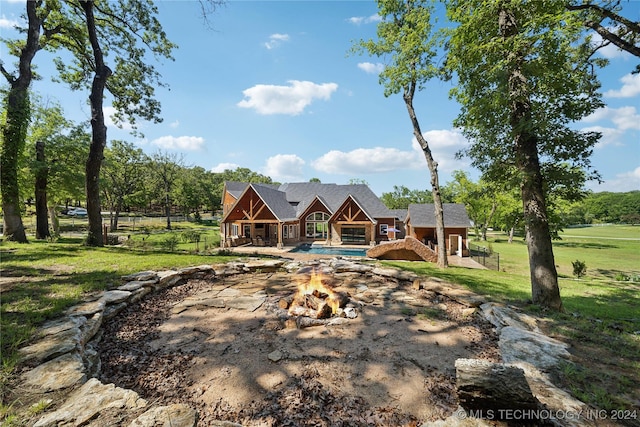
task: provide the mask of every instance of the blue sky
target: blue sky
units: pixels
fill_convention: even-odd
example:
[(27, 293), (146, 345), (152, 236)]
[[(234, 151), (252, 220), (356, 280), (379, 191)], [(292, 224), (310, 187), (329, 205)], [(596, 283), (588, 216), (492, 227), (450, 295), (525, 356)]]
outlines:
[[(377, 9), (374, 1), (245, 1), (231, 0), (211, 17), (213, 29), (203, 24), (197, 1), (158, 1), (159, 18), (170, 40), (180, 46), (174, 53), (175, 60), (154, 64), (171, 90), (160, 88), (157, 93), (162, 105), (163, 124), (141, 123), (145, 139), (138, 139), (110, 124), (107, 138), (131, 141), (150, 154), (161, 150), (182, 155), (186, 166), (200, 166), (213, 171), (243, 167), (265, 174), (280, 182), (299, 182), (318, 177), (322, 182), (344, 184), (353, 179), (365, 180), (377, 195), (392, 191), (395, 185), (416, 189), (430, 189), (429, 174), (424, 157), (413, 137), (411, 125), (401, 96), (385, 98), (377, 75), (382, 65), (377, 58), (348, 55), (354, 40), (375, 38)], [(602, 131), (603, 138), (594, 151), (592, 163), (606, 181), (602, 184), (590, 183), (588, 187), (596, 191), (627, 191), (640, 189), (640, 75), (630, 75), (639, 59), (608, 47), (600, 53), (610, 59), (610, 65), (599, 72), (606, 106), (576, 125), (580, 129)], [(430, 144), (439, 167), (441, 184), (450, 181), (452, 170), (467, 170), (474, 179), (479, 175), (469, 165), (469, 159), (456, 160), (454, 154), (468, 143), (452, 125), (460, 107), (447, 97), (452, 84), (433, 80), (415, 99), (415, 106), (422, 129)], [(45, 79), (34, 83), (33, 90), (61, 102), (68, 117), (76, 121), (89, 119), (88, 92), (71, 92), (64, 85), (50, 82), (51, 55), (40, 51), (34, 60)], [(25, 1), (0, 0), (0, 31), (3, 36), (13, 36), (12, 24), (19, 20)], [(640, 21), (640, 1), (626, 3), (625, 17)], [(0, 56), (7, 66), (6, 48), (2, 46)], [(111, 99), (105, 100), (105, 112), (110, 113)]]

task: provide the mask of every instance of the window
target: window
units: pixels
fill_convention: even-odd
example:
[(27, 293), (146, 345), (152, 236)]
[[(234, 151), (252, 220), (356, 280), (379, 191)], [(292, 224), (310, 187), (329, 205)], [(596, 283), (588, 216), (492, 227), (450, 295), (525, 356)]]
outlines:
[(237, 224), (232, 224), (231, 227), (231, 235), (234, 236), (238, 236), (239, 232), (239, 228)]
[(366, 232), (364, 227), (342, 227), (341, 232), (341, 239), (343, 243), (366, 244)]
[(380, 224), (379, 230), (379, 234), (382, 235), (387, 235), (388, 233), (388, 224)]
[(245, 224), (243, 227), (243, 231), (244, 237), (249, 238), (251, 238), (251, 227), (249, 224)]
[(328, 222), (330, 215), (326, 213), (322, 212), (314, 212), (316, 213), (309, 214), (306, 218), (306, 237), (318, 239), (326, 239), (328, 236)]

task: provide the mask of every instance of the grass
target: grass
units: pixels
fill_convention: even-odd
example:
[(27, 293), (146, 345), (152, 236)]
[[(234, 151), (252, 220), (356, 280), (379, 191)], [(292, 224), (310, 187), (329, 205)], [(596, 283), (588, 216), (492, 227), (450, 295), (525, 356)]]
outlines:
[[(458, 283), (495, 301), (518, 306), (539, 318), (549, 334), (570, 343), (579, 363), (564, 366), (560, 372), (562, 384), (581, 400), (603, 409), (632, 409), (639, 399), (640, 365), (640, 284), (630, 280), (620, 281), (615, 279), (640, 277), (640, 227), (594, 227), (567, 230), (561, 234), (562, 240), (554, 242), (554, 251), (565, 312), (559, 313), (547, 312), (532, 304), (526, 244), (520, 239), (509, 245), (504, 235), (493, 234), (488, 242), (501, 258), (501, 272), (451, 267), (443, 271), (431, 264), (420, 262), (386, 261), (385, 264)], [(4, 242), (0, 244), (1, 287), (0, 324), (2, 335), (0, 388), (4, 387), (15, 366), (17, 348), (29, 341), (36, 327), (46, 320), (54, 318), (89, 294), (119, 284), (121, 276), (144, 270), (171, 269), (194, 265), (222, 263), (238, 257), (213, 254), (213, 248), (217, 248), (217, 227), (196, 225), (191, 223), (175, 223), (173, 232), (162, 231), (165, 223), (160, 219), (126, 231), (131, 241), (129, 247), (90, 248), (82, 245), (82, 238), (60, 238), (53, 242), (34, 241), (22, 245)], [(587, 265), (586, 275), (580, 279), (573, 278), (572, 261), (581, 260)], [(15, 418), (10, 406), (0, 405), (0, 419), (9, 424)], [(184, 242), (183, 236), (194, 231), (202, 234), (199, 244)], [(176, 239), (176, 253), (161, 249), (168, 238)], [(414, 314), (431, 319), (439, 317), (437, 312), (422, 312)], [(204, 249), (204, 237), (210, 243), (209, 252)]]

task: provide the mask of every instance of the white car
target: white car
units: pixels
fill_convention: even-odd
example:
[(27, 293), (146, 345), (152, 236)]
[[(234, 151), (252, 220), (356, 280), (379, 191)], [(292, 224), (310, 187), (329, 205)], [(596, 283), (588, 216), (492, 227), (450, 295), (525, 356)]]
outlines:
[(79, 207), (75, 208), (71, 208), (67, 211), (67, 215), (69, 216), (76, 217), (86, 217), (87, 215), (87, 210), (84, 208)]

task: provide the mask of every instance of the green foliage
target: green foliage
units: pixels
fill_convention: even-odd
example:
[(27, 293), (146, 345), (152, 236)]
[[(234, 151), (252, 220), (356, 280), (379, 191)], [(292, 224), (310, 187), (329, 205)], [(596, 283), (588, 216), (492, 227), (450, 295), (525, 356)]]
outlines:
[(190, 243), (193, 243), (200, 242), (202, 233), (200, 231), (196, 230), (186, 230), (181, 233), (181, 237), (182, 241)]
[(166, 250), (171, 252), (175, 251), (180, 241), (180, 237), (175, 233), (170, 233), (169, 235), (162, 240), (161, 244), (162, 248)]
[(587, 269), (586, 263), (583, 261), (577, 260), (572, 262), (573, 270), (573, 275), (578, 278), (581, 278), (586, 275)]
[(394, 185), (394, 191), (390, 193), (382, 193), (381, 199), (387, 208), (392, 209), (407, 209), (410, 204), (433, 203), (433, 198), (431, 192), (424, 190), (409, 190), (407, 187)]

